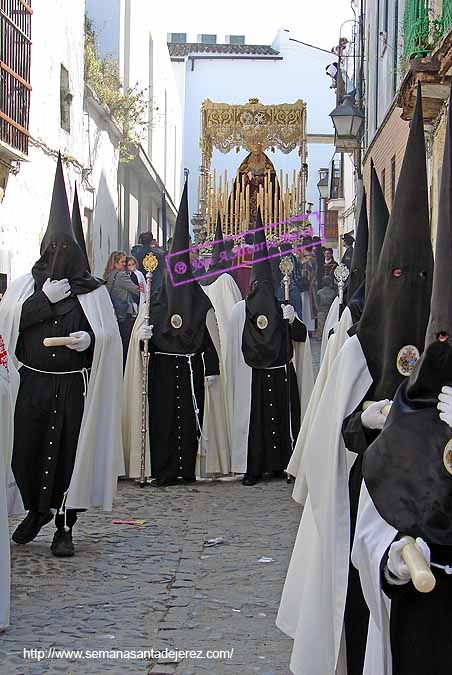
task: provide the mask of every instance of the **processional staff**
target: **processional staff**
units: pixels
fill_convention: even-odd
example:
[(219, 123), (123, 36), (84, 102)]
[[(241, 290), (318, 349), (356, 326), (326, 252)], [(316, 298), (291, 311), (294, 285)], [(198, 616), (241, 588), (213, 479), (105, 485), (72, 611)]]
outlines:
[[(294, 268), (293, 262), (289, 256), (284, 256), (279, 263), (279, 268), (283, 276), (281, 284), (284, 289), (284, 303), (286, 306), (289, 302), (289, 297), (291, 278)], [(291, 453), (293, 450), (293, 443), (291, 417), (291, 407), (290, 384), (290, 344), (291, 340), (290, 335), (290, 329), (287, 321), (286, 334), (287, 338), (286, 349), (287, 347), (286, 373), (287, 394), (289, 423), (289, 430), (291, 446)], [(286, 482), (291, 483), (291, 478), (288, 474)]]
[[(146, 475), (146, 452), (148, 428), (148, 384), (149, 362), (149, 339), (145, 339), (142, 355), (143, 363), (142, 396), (142, 415), (141, 420), (142, 424), (141, 431), (141, 461), (139, 485), (143, 487), (149, 484)], [(144, 258), (142, 264), (147, 273), (146, 276), (146, 286), (147, 290), (145, 312), (145, 325), (149, 326), (150, 319), (151, 293), (152, 275), (158, 265), (158, 258), (152, 253), (148, 253)]]
[(334, 275), (336, 280), (338, 284), (339, 294), (339, 307), (343, 306), (343, 293), (346, 282), (349, 276), (349, 270), (345, 264), (340, 263), (334, 271)]

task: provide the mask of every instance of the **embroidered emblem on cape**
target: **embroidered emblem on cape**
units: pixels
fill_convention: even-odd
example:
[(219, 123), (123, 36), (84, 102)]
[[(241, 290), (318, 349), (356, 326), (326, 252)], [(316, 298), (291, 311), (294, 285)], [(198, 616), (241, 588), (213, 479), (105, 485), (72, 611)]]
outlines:
[(264, 315), (259, 315), (256, 322), (259, 329), (265, 329), (268, 325), (268, 318)]
[(9, 373), (8, 362), (8, 356), (3, 339), (3, 338), (0, 334), (0, 367), (2, 367), (3, 366)]
[(178, 329), (182, 327), (183, 322), (182, 317), (178, 314), (173, 314), (170, 321), (173, 328)]
[(148, 253), (144, 258), (142, 264), (144, 269), (152, 274), (158, 266), (158, 258), (152, 253)]
[(443, 462), (445, 467), (448, 472), (448, 473), (452, 475), (452, 438), (446, 445), (444, 451), (443, 458)]
[(410, 375), (414, 368), (420, 356), (418, 349), (412, 345), (405, 345), (399, 352), (397, 356), (396, 363), (397, 369), (400, 374), (406, 377)]

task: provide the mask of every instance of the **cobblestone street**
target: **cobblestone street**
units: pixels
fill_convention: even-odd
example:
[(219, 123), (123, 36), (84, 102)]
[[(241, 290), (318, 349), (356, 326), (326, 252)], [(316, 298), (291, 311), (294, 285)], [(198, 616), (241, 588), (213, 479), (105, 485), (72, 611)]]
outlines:
[[(141, 489), (130, 481), (121, 481), (114, 511), (109, 514), (94, 510), (82, 514), (74, 530), (76, 558), (54, 559), (49, 549), (53, 534), (53, 524), (46, 526), (34, 542), (25, 546), (12, 545), (12, 605), (11, 628), (0, 637), (0, 675), (16, 675), (126, 673), (161, 675), (190, 675), (206, 673), (218, 675), (288, 675), (291, 641), (276, 628), (275, 619), (287, 568), (301, 513), (300, 509), (291, 498), (291, 488), (284, 480), (244, 487), (238, 479), (160, 489)], [(232, 659), (185, 659), (178, 663), (131, 659), (48, 658), (51, 648), (58, 650), (201, 650), (233, 650)], [(24, 658), (24, 650), (41, 649), (47, 654), (38, 662), (35, 658)], [(314, 367), (317, 372), (320, 353), (320, 342), (312, 340)], [(144, 525), (118, 525), (112, 520), (145, 520)], [(205, 541), (222, 536), (224, 543), (205, 547)], [(10, 524), (12, 532), (21, 518), (13, 518)]]
[[(171, 487), (158, 491), (151, 488), (143, 490), (129, 482), (121, 482), (115, 510), (111, 515), (93, 511), (82, 515), (75, 529), (76, 557), (64, 560), (53, 558), (49, 549), (54, 527), (47, 525), (34, 543), (21, 547), (12, 544), (13, 572), (12, 628), (0, 638), (0, 671), (2, 675), (25, 674), (140, 673), (189, 675), (193, 673), (287, 675), (291, 642), (275, 628), (275, 618), (287, 566), (301, 511), (290, 497), (290, 486), (281, 481), (249, 487), (234, 481)], [(48, 649), (52, 647), (74, 650), (135, 650), (171, 648), (181, 650), (235, 650), (230, 660), (187, 660), (175, 665), (133, 660), (40, 660), (24, 659), (23, 649)], [(113, 519), (145, 519), (143, 526), (114, 525)], [(224, 537), (224, 544), (205, 548), (206, 539)], [(271, 562), (257, 562), (262, 557), (272, 558)]]

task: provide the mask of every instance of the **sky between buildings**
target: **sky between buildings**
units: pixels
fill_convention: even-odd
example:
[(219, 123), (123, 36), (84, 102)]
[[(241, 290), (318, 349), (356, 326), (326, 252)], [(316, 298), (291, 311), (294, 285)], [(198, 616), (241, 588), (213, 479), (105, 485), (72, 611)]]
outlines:
[[(164, 32), (186, 32), (188, 39), (202, 33), (213, 33), (218, 35), (218, 42), (224, 42), (224, 34), (245, 35), (247, 44), (271, 44), (279, 28), (289, 29), (291, 37), (323, 48), (328, 51), (338, 43), (341, 25), (344, 21), (354, 18), (352, 7), (357, 13), (359, 3), (355, 0), (275, 0), (222, 0), (170, 0), (172, 1), (155, 3), (156, 18)], [(347, 24), (341, 34), (346, 36), (350, 35), (351, 24)]]

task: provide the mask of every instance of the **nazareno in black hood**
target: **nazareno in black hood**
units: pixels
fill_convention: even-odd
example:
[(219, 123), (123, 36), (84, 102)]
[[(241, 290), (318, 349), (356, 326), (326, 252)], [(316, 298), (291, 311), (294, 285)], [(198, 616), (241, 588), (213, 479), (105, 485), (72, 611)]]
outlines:
[[(88, 293), (99, 287), (103, 283), (92, 276), (89, 267), (87, 257), (76, 239), (70, 215), (64, 178), (61, 155), (59, 153), (56, 170), (48, 226), (41, 243), (40, 252), (40, 257), (32, 269), (36, 290), (40, 290), (47, 279), (58, 280), (68, 277), (71, 287), (71, 297)], [(55, 309), (59, 312), (64, 309), (66, 301), (62, 301)]]
[(421, 93), (418, 91), (417, 101), (390, 218), (379, 261), (357, 330), (357, 334), (361, 344), (373, 382), (369, 395), (372, 400), (392, 399), (398, 387), (405, 377), (409, 375), (424, 347), (426, 329), (429, 318), (433, 271), (433, 258), (430, 235), (428, 192)]
[(435, 263), (430, 315), (426, 336), (424, 353), (409, 377), (399, 388), (386, 424), (378, 439), (370, 446), (364, 458), (363, 473), (368, 489), (377, 509), (384, 519), (403, 533), (422, 537), (429, 543), (452, 546), (452, 428), (440, 419), (437, 407), (439, 393), (444, 385), (452, 386), (452, 287), (451, 280), (452, 256), (452, 97), (450, 98), (440, 190)]
[(166, 267), (160, 292), (151, 302), (151, 322), (154, 327), (152, 344), (156, 351), (183, 354), (199, 352), (203, 346), (206, 327), (206, 314), (213, 306), (192, 273), (189, 250), (190, 246), (189, 229), (188, 189), (186, 180), (176, 221), (172, 245), (170, 252), (166, 259)]

